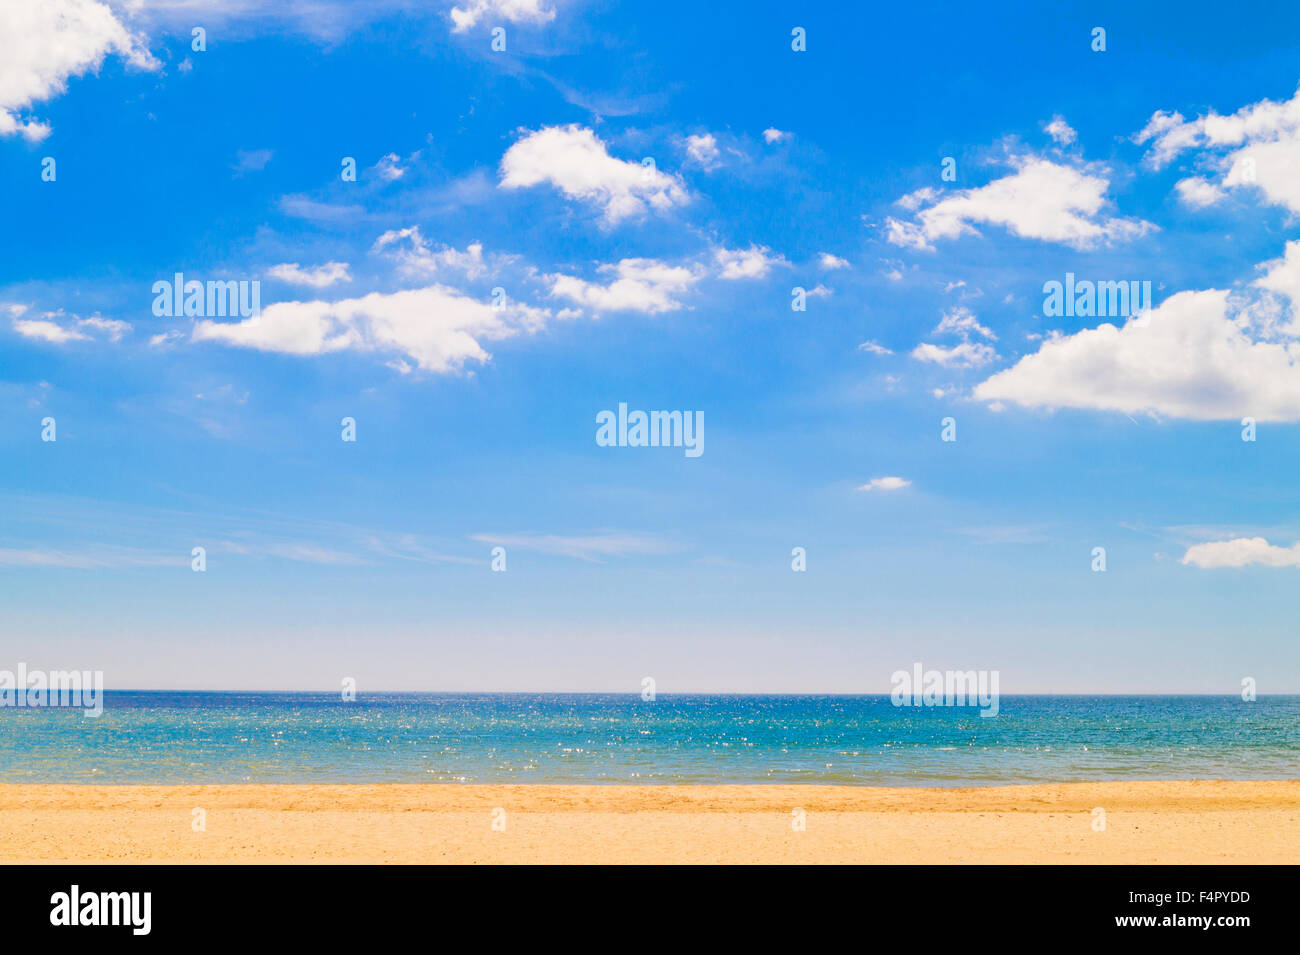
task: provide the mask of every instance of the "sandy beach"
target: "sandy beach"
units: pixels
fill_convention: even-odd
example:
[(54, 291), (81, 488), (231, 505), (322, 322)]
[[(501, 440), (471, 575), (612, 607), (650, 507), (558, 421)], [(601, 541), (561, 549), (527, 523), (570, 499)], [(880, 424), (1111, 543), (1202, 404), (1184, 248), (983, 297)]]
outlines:
[[(266, 785), (143, 786), (0, 785), (0, 857), (6, 862), (645, 863), (1300, 863), (1300, 781), (1256, 782), (1172, 781), (1091, 783), (950, 789), (789, 786), (684, 786)], [(1105, 831), (1095, 829), (1096, 809), (1105, 810)], [(797, 810), (803, 810), (804, 830), (796, 829)]]

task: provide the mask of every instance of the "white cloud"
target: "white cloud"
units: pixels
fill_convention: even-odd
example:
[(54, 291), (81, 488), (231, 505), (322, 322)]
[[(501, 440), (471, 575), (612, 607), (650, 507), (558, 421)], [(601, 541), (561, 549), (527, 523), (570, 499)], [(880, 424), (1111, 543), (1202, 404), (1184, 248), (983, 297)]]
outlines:
[[(124, 321), (104, 318), (96, 314), (84, 319), (74, 316), (65, 316), (62, 310), (45, 312), (39, 319), (16, 319), (13, 323), (14, 330), (26, 338), (59, 345), (75, 341), (90, 341), (95, 335), (87, 333), (99, 333), (112, 342), (118, 342), (126, 332), (131, 331), (132, 326)], [(25, 313), (27, 309), (24, 305), (21, 311), (15, 312), (10, 308), (11, 314), (17, 316)]]
[(508, 189), (525, 188), (548, 182), (568, 197), (594, 203), (602, 207), (606, 223), (613, 224), (626, 218), (643, 214), (650, 209), (662, 212), (688, 201), (688, 194), (679, 179), (648, 165), (618, 159), (610, 155), (605, 145), (590, 129), (571, 125), (562, 127), (548, 127), (529, 133), (511, 146), (502, 158), (500, 186)]
[(765, 246), (751, 246), (746, 250), (729, 250), (721, 247), (714, 250), (714, 257), (719, 270), (719, 277), (730, 280), (759, 278), (765, 277), (773, 266), (790, 264), (782, 256), (773, 253)]
[(769, 127), (762, 133), (767, 144), (772, 144), (784, 141), (792, 137), (790, 132), (780, 130), (773, 127)]
[(1187, 205), (1196, 208), (1203, 208), (1219, 202), (1226, 194), (1221, 187), (1200, 177), (1188, 177), (1177, 182), (1175, 187), (1182, 202)]
[(1065, 407), (1118, 411), (1130, 414), (1147, 412), (1197, 420), (1236, 420), (1249, 416), (1261, 421), (1300, 421), (1300, 342), (1272, 341), (1252, 336), (1247, 313), (1230, 314), (1228, 291), (1212, 290), (1180, 292), (1141, 316), (1130, 318), (1121, 328), (1108, 323), (1067, 336), (1054, 334), (1034, 353), (975, 387), (974, 396), (980, 400), (1011, 401), (1030, 407)]
[(955, 239), (965, 234), (978, 234), (973, 224), (999, 225), (1020, 237), (1060, 243), (1079, 249), (1140, 237), (1156, 227), (1141, 220), (1104, 217), (1109, 181), (1104, 175), (1034, 157), (1021, 157), (1015, 160), (1016, 172), (978, 188), (962, 190), (943, 198), (933, 189), (918, 190), (898, 201), (902, 207), (920, 209), (912, 222), (887, 218), (888, 240), (894, 244), (929, 250), (936, 239)]
[(156, 69), (158, 64), (149, 53), (142, 39), (125, 28), (107, 4), (91, 0), (6, 0), (0, 4), (0, 37), (5, 51), (0, 56), (0, 136), (19, 134), (34, 142), (48, 136), (51, 127), (41, 121), (23, 117), (20, 112), (65, 91), (67, 79), (97, 70), (108, 54), (119, 54), (132, 66), (142, 69)]
[(856, 490), (867, 492), (878, 490), (890, 491), (902, 489), (910, 486), (911, 481), (895, 476), (875, 477), (867, 483), (859, 486)]
[[(470, 243), (463, 252), (450, 246), (442, 246), (436, 251), (431, 249), (417, 225), (402, 229), (385, 231), (374, 243), (374, 251), (388, 250), (388, 254), (394, 259), (405, 274), (426, 277), (444, 269), (457, 270), (470, 279), (479, 278), (489, 270), (489, 264), (485, 259), (482, 243)], [(512, 260), (511, 256), (497, 256), (492, 260), (498, 264)]]
[(374, 168), (379, 176), (383, 179), (390, 182), (402, 178), (406, 172), (405, 168), (400, 166), (400, 157), (393, 152), (382, 157), (376, 164)]
[(543, 328), (551, 312), (512, 302), (499, 309), (446, 286), (434, 285), (426, 288), (380, 293), (339, 301), (280, 302), (263, 308), (260, 314), (236, 323), (201, 320), (194, 325), (193, 340), (299, 355), (316, 355), (347, 350), (366, 352), (398, 352), (409, 356), (422, 370), (443, 373), (461, 370), (467, 362), (486, 362), (491, 358), (481, 342), (504, 339), (523, 332), (533, 332)]
[(273, 150), (265, 149), (256, 150), (237, 150), (236, 161), (233, 168), (240, 174), (262, 171), (273, 157)]
[(266, 272), (269, 277), (293, 284), (322, 288), (338, 282), (351, 280), (347, 263), (331, 261), (322, 265), (303, 269), (298, 263), (286, 263), (275, 265)]
[(1204, 543), (1190, 546), (1179, 563), (1205, 569), (1224, 568), (1238, 568), (1253, 564), (1275, 567), (1300, 567), (1300, 542), (1288, 547), (1273, 545), (1261, 537), (1254, 537)]
[(164, 332), (151, 336), (148, 343), (152, 347), (159, 347), (176, 342), (183, 337), (183, 333), (175, 329), (171, 329)]
[(1270, 202), (1300, 213), (1300, 177), (1295, 174), (1300, 165), (1300, 92), (1300, 88), (1290, 100), (1282, 102), (1265, 100), (1243, 107), (1229, 117), (1212, 112), (1189, 122), (1179, 113), (1158, 111), (1134, 138), (1137, 143), (1150, 143), (1147, 160), (1154, 168), (1162, 168), (1182, 153), (1193, 150), (1204, 150), (1206, 163), (1219, 173), (1219, 187), (1258, 186)]
[(1281, 258), (1264, 263), (1261, 267), (1266, 273), (1252, 284), (1274, 294), (1284, 296), (1289, 300), (1291, 308), (1291, 326), (1283, 330), (1288, 334), (1300, 336), (1300, 240), (1292, 240), (1285, 245), (1284, 254)]
[(524, 23), (536, 26), (541, 26), (554, 20), (556, 16), (555, 8), (544, 0), (469, 0), (464, 7), (454, 5), (449, 14), (453, 24), (453, 32), (462, 33), (472, 28), (486, 17), (513, 23)]
[(894, 353), (891, 350), (871, 340), (859, 344), (858, 349), (872, 354), (881, 355), (890, 355)]
[(941, 346), (931, 343), (923, 343), (915, 347), (911, 354), (913, 358), (921, 361), (938, 364), (945, 367), (978, 367), (989, 363), (997, 357), (992, 347), (982, 343), (963, 342), (950, 347)]
[(572, 557), (591, 562), (601, 562), (601, 558), (646, 555), (663, 555), (677, 552), (681, 548), (670, 541), (658, 538), (611, 533), (576, 536), (519, 534), (504, 535), (485, 533), (470, 535), (470, 539), (491, 545), (533, 551), (540, 553)]
[(183, 555), (154, 553), (132, 548), (116, 547), (105, 547), (96, 545), (91, 548), (74, 551), (69, 551), (40, 548), (0, 548), (0, 566), (33, 567), (75, 569), (101, 569), (117, 567), (144, 567), (177, 566), (188, 564), (189, 558)]
[(822, 253), (819, 258), (819, 264), (821, 268), (828, 270), (836, 270), (850, 267), (850, 263), (847, 260), (830, 253)]
[(54, 344), (62, 344), (72, 341), (82, 341), (89, 340), (89, 336), (77, 331), (66, 328), (52, 321), (44, 320), (15, 320), (13, 324), (14, 330), (24, 337), (35, 340), (41, 340)]
[(688, 156), (694, 161), (706, 169), (715, 168), (720, 154), (715, 136), (711, 134), (689, 135), (686, 140), (686, 148)]
[(122, 320), (106, 319), (95, 314), (88, 318), (78, 320), (78, 325), (82, 328), (88, 328), (105, 333), (111, 342), (118, 342), (123, 335), (133, 329), (130, 324)]
[(982, 325), (971, 310), (963, 306), (957, 306), (944, 313), (939, 325), (933, 330), (933, 334), (955, 334), (967, 340), (973, 333), (989, 340), (996, 340), (997, 336), (988, 328)]
[(1044, 129), (1052, 139), (1062, 146), (1069, 146), (1077, 140), (1077, 132), (1058, 114), (1049, 123), (1045, 124)]
[(363, 206), (352, 204), (333, 204), (316, 200), (300, 195), (287, 195), (280, 198), (278, 207), (287, 215), (312, 221), (329, 222), (353, 222), (366, 217), (366, 211)]
[(653, 314), (676, 310), (682, 307), (678, 297), (693, 286), (701, 277), (700, 271), (683, 266), (672, 266), (654, 259), (634, 258), (603, 266), (597, 271), (613, 277), (604, 285), (561, 274), (547, 276), (552, 296), (564, 298), (599, 312), (632, 311)]
[(944, 346), (931, 343), (922, 343), (911, 351), (912, 357), (918, 360), (951, 368), (978, 367), (992, 362), (997, 356), (993, 347), (981, 342), (972, 342), (970, 337), (975, 336), (992, 341), (996, 340), (996, 335), (988, 328), (980, 323), (972, 311), (964, 306), (957, 306), (944, 313), (939, 324), (931, 333), (937, 335), (952, 335), (962, 338), (961, 343), (953, 346)]

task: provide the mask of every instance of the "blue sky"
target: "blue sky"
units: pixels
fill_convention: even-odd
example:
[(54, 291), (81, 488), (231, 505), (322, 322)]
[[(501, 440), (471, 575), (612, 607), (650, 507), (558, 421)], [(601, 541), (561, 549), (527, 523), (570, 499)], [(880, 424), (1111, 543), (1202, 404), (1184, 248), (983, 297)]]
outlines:
[[(1008, 4), (996, 14), (961, 3), (846, 10), (838, 4), (660, 4), (648, 11), (580, 0), (271, 4), (61, 2), (0, 5), (0, 33), (15, 55), (0, 76), (0, 657), (46, 667), (103, 668), (109, 687), (334, 689), (348, 675), (363, 689), (627, 690), (653, 675), (660, 690), (886, 692), (897, 668), (999, 669), (1003, 692), (1235, 692), (1249, 675), (1263, 692), (1300, 692), (1293, 595), (1300, 568), (1300, 452), (1300, 163), (1300, 12), (1269, 5)], [(597, 446), (595, 415), (618, 406), (702, 412), (705, 450)], [(1143, 316), (1046, 317), (1043, 286), (1072, 272), (1082, 281), (1151, 281), (1156, 309)], [(187, 279), (260, 282), (260, 316), (155, 316), (153, 285), (182, 271)], [(492, 547), (506, 548), (507, 571), (490, 569)], [(342, 418), (356, 419), (357, 441), (341, 441)], [(807, 571), (792, 571), (792, 548), (806, 548)]]

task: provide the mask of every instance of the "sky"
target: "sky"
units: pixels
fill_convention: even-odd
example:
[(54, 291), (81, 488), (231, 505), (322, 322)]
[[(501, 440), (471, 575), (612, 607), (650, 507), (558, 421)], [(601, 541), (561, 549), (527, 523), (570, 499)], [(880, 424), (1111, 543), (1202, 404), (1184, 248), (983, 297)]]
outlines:
[[(659, 3), (652, 9), (590, 0), (465, 0), (418, 3), (0, 0), (0, 601), (0, 667), (102, 669), (111, 688), (273, 689), (490, 690), (638, 692), (649, 675), (659, 691), (888, 693), (896, 669), (998, 670), (1002, 692), (1235, 693), (1252, 677), (1261, 693), (1300, 692), (1295, 596), (1300, 566), (1300, 9), (1280, 4), (915, 4)], [(598, 415), (675, 410), (701, 425), (698, 446), (614, 446), (598, 438)], [(250, 314), (172, 314), (156, 284), (183, 281), (248, 283)], [(1151, 283), (1141, 312), (1079, 284)], [(1073, 284), (1084, 305), (1048, 307), (1050, 283)]]

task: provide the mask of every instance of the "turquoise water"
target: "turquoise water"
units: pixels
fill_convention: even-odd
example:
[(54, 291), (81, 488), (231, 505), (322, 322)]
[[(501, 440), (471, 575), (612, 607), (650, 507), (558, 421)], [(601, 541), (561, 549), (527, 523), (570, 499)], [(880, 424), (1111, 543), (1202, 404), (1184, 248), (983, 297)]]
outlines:
[(107, 692), (103, 715), (94, 720), (71, 710), (0, 709), (0, 782), (149, 783), (323, 782), (620, 783), (805, 783), (883, 785), (965, 785), (1087, 780), (1204, 778), (1243, 779), (1300, 778), (1300, 696), (1271, 696), (1248, 704), (1235, 697), (1002, 696), (1000, 716), (982, 719), (974, 708), (895, 708), (887, 697), (807, 696), (661, 696), (652, 703), (631, 695), (383, 694), (343, 703), (336, 694)]

